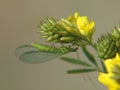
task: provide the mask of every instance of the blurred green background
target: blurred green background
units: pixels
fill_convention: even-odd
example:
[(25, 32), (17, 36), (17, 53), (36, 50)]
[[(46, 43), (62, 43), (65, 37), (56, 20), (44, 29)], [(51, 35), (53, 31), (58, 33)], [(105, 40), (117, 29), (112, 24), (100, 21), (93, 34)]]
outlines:
[[(82, 15), (87, 15), (90, 19), (95, 21), (96, 25), (96, 31), (94, 37), (95, 42), (99, 36), (110, 31), (114, 28), (114, 26), (120, 22), (120, 0), (0, 0), (0, 90), (107, 90), (104, 86), (97, 81), (97, 73), (84, 74), (70, 75), (66, 74), (66, 70), (76, 67), (72, 65), (64, 62), (59, 59), (54, 60), (46, 63), (38, 64), (30, 64), (21, 62), (15, 55), (15, 49), (20, 45), (24, 44), (28, 44), (33, 41), (44, 43), (39, 38), (39, 34), (35, 32), (38, 30), (37, 25), (38, 25), (40, 20), (47, 16), (50, 16), (55, 17), (59, 19), (65, 17), (72, 14), (77, 11)], [(68, 54), (68, 56), (75, 56), (75, 54)]]

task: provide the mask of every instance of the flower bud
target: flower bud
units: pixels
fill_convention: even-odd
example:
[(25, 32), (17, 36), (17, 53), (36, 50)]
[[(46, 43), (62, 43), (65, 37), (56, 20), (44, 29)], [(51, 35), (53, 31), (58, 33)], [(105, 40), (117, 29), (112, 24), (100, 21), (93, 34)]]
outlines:
[(116, 42), (115, 42), (110, 34), (106, 35), (102, 35), (100, 39), (99, 37), (99, 39), (96, 46), (98, 54), (99, 57), (103, 59), (106, 59), (114, 57), (118, 49), (117, 45), (116, 47)]
[(63, 31), (57, 31), (58, 34), (63, 36), (67, 36), (71, 34), (69, 33), (65, 30)]
[(47, 42), (53, 41), (53, 37), (51, 36), (50, 36), (47, 38)]
[(70, 34), (75, 36), (80, 37), (80, 34), (78, 30), (74, 25), (74, 24), (66, 19), (61, 19), (63, 20), (59, 21), (59, 24), (64, 28), (65, 28), (66, 31), (70, 33)]
[(67, 31), (70, 33), (72, 34), (70, 35), (73, 35), (79, 38), (81, 38), (85, 40), (90, 42), (92, 40), (92, 36), (95, 30), (95, 24), (92, 20), (91, 22), (87, 16), (81, 16), (76, 12), (73, 16), (69, 16), (69, 17), (65, 19), (61, 19), (60, 23), (65, 29)]
[(59, 34), (55, 34), (51, 37), (53, 37), (53, 39), (58, 39), (60, 37)]
[(95, 27), (94, 29), (95, 23), (93, 21), (89, 21), (87, 16), (80, 16), (82, 17), (78, 17), (77, 20), (77, 25), (79, 30), (81, 34), (87, 37), (92, 37), (93, 32), (94, 34)]
[(71, 36), (67, 36), (69, 37), (62, 37), (59, 39), (63, 42), (67, 43), (71, 42), (75, 40), (75, 38)]
[(113, 38), (120, 39), (120, 25), (119, 25), (115, 26), (115, 27), (111, 34), (113, 37)]

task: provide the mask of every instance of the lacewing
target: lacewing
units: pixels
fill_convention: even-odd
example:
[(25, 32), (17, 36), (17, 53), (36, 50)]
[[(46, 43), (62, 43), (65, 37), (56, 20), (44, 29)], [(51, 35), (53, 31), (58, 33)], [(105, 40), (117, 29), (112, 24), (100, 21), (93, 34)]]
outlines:
[(76, 50), (76, 48), (67, 47), (65, 46), (58, 48), (55, 47), (42, 44), (33, 43), (30, 45), (23, 45), (17, 48), (15, 54), (16, 52), (16, 54), (19, 58), (20, 60), (25, 62), (32, 63), (40, 63), (55, 59), (56, 58), (61, 56), (70, 52), (75, 52)]

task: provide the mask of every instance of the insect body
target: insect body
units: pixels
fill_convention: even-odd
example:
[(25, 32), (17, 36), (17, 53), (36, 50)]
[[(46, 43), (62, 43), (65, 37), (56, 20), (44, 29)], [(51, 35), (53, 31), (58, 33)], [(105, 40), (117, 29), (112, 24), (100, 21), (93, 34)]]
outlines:
[(68, 47), (63, 46), (63, 47), (58, 48), (51, 46), (41, 44), (33, 43), (30, 45), (23, 45), (17, 48), (16, 50), (16, 54), (19, 58), (21, 60), (25, 62), (32, 63), (40, 63), (55, 59), (56, 58), (67, 53), (71, 52), (75, 52), (76, 49), (75, 49)]
[(34, 43), (33, 43), (30, 45), (37, 49), (44, 52), (53, 53), (59, 53), (63, 54), (74, 51), (74, 49), (69, 47), (65, 47), (65, 46), (58, 48), (46, 45)]

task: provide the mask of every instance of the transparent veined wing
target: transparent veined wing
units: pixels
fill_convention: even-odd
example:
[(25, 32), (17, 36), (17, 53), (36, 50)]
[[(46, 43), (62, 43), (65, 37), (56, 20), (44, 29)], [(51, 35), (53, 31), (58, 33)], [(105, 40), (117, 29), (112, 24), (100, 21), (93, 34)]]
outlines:
[[(71, 52), (71, 50), (68, 52), (68, 51), (65, 53), (63, 53), (63, 51), (61, 48), (59, 52), (59, 48), (55, 48), (57, 51), (57, 52), (51, 51), (50, 52), (48, 48), (48, 53), (45, 48), (45, 52), (42, 48), (42, 50), (38, 50), (40, 49), (34, 47), (30, 45), (23, 45), (19, 47), (16, 49), (16, 54), (19, 58), (20, 60), (25, 62), (32, 63), (40, 63), (55, 59), (56, 58), (62, 55), (67, 53)], [(54, 48), (52, 47), (48, 46), (50, 48)], [(45, 46), (47, 47), (46, 44)]]

